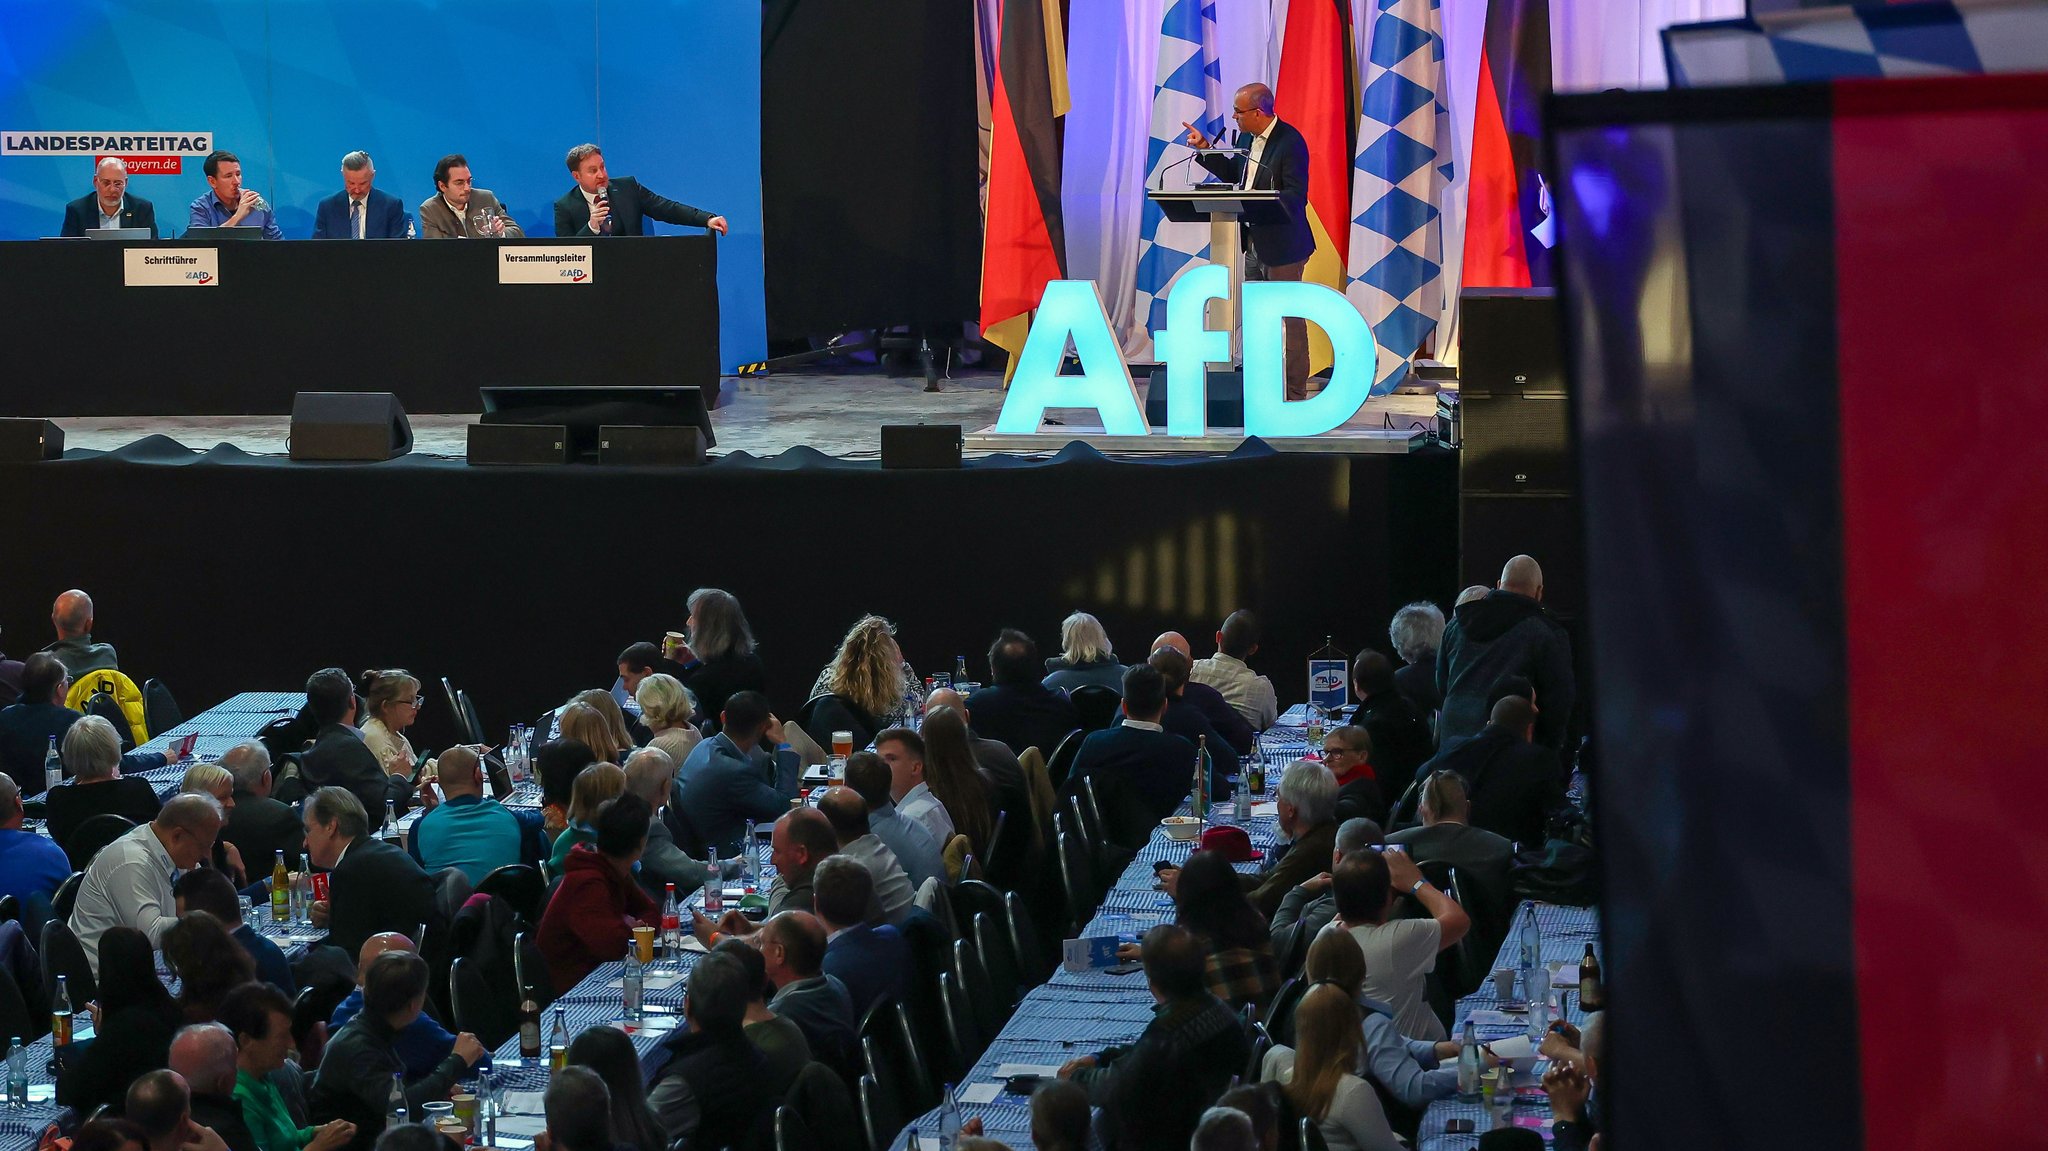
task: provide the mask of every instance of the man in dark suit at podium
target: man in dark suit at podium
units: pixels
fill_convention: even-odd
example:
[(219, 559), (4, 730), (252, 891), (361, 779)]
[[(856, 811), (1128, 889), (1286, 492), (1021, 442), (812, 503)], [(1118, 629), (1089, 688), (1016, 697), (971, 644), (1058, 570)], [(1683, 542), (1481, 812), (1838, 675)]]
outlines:
[[(1245, 156), (1199, 155), (1200, 164), (1219, 177), (1252, 189), (1276, 189), (1289, 215), (1285, 222), (1265, 224), (1247, 223), (1243, 229), (1247, 255), (1245, 273), (1246, 280), (1299, 281), (1316, 246), (1307, 211), (1309, 151), (1303, 134), (1275, 116), (1273, 91), (1262, 82), (1239, 87), (1234, 96), (1232, 116), (1239, 129), (1235, 146), (1248, 150)], [(1286, 320), (1286, 399), (1305, 400), (1308, 371), (1307, 320), (1292, 316)], [(1188, 146), (1203, 150), (1214, 146), (1214, 141), (1186, 122)]]
[(574, 146), (567, 154), (567, 165), (577, 185), (555, 203), (556, 236), (636, 236), (645, 234), (644, 220), (648, 218), (684, 227), (702, 227), (724, 236), (729, 229), (725, 217), (662, 197), (642, 187), (632, 177), (609, 178), (601, 150), (594, 143)]
[(344, 190), (323, 200), (317, 205), (313, 238), (393, 239), (406, 238), (407, 216), (399, 198), (373, 188), (375, 172), (371, 157), (363, 151), (351, 151), (341, 161)]
[(125, 194), (129, 176), (125, 162), (117, 157), (106, 157), (100, 161), (95, 171), (94, 192), (67, 204), (60, 236), (81, 238), (88, 229), (111, 228), (147, 228), (151, 239), (159, 238), (151, 201)]

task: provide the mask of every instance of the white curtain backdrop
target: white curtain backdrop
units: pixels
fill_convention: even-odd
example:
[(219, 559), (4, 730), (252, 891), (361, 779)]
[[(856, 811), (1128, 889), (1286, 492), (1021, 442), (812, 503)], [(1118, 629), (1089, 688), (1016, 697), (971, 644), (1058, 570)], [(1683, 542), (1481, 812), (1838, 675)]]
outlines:
[[(1114, 329), (1128, 352), (1146, 342), (1134, 304), (1139, 226), (1159, 28), (1166, 0), (1071, 0), (1067, 50), (1073, 107), (1066, 119), (1062, 196), (1070, 277), (1097, 280)], [(1660, 32), (1671, 24), (1741, 17), (1744, 0), (1551, 0), (1553, 83), (1559, 91), (1665, 87), (1666, 79)], [(1442, 14), (1455, 171), (1443, 205), (1446, 314), (1439, 329), (1438, 357), (1455, 361), (1457, 295), (1474, 95), (1487, 0), (1443, 0)], [(1216, 0), (1222, 82), (1226, 94), (1245, 82), (1274, 80), (1287, 0)]]

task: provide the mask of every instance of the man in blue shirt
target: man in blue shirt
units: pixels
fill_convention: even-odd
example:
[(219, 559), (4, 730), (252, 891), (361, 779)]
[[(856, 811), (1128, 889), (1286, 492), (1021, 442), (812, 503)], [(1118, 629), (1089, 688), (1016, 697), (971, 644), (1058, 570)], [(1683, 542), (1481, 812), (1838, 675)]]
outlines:
[[(419, 818), (410, 829), (407, 846), (410, 854), (430, 875), (448, 867), (458, 867), (474, 886), (497, 868), (538, 857), (538, 844), (529, 842), (529, 836), (538, 836), (541, 816), (537, 808), (518, 813), (483, 795), (485, 782), (479, 758), (471, 748), (457, 745), (442, 753), (434, 765), (443, 797), (442, 802)], [(531, 816), (530, 827), (522, 815)]]
[(64, 851), (48, 838), (22, 829), (24, 813), (18, 787), (10, 776), (0, 773), (0, 897), (13, 896), (20, 902), (29, 922), (36, 923), (49, 916), (48, 905), (56, 890), (70, 874), (71, 868)]
[(188, 228), (207, 227), (260, 227), (264, 239), (282, 239), (282, 234), (271, 207), (255, 190), (242, 188), (242, 167), (235, 153), (222, 150), (209, 154), (203, 162), (203, 170), (210, 189), (190, 205)]
[[(426, 1012), (422, 1012), (412, 1023), (398, 1033), (395, 1045), (408, 1084), (433, 1073), (454, 1048), (455, 1036), (447, 1031)], [(357, 987), (336, 1007), (329, 1022), (329, 1034), (336, 1033), (363, 1010), (364, 996), (361, 981), (375, 958), (388, 951), (417, 952), (413, 942), (396, 932), (371, 935), (360, 949)], [(480, 1069), (489, 1067), (489, 1056), (488, 1052), (475, 1066)]]
[(850, 758), (846, 772), (847, 785), (860, 795), (869, 807), (868, 820), (870, 829), (895, 855), (914, 885), (921, 886), (927, 879), (938, 878), (943, 882), (945, 874), (941, 847), (928, 829), (920, 822), (902, 815), (896, 808), (891, 795), (891, 774), (887, 763), (872, 751), (859, 751)]
[(287, 996), (295, 996), (299, 990), (298, 983), (281, 948), (242, 920), (236, 888), (224, 873), (209, 867), (200, 867), (181, 875), (173, 887), (178, 915), (202, 910), (220, 921), (254, 961), (258, 978), (276, 987)]

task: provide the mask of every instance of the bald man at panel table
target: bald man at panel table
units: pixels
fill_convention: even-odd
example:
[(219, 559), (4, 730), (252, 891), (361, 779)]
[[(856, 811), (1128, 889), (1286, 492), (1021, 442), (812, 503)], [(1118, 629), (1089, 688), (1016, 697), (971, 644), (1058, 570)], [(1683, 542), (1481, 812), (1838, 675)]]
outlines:
[(60, 236), (83, 237), (88, 229), (123, 228), (147, 228), (151, 239), (159, 239), (153, 205), (150, 201), (126, 193), (129, 175), (125, 162), (116, 157), (106, 157), (96, 166), (93, 192), (67, 204)]

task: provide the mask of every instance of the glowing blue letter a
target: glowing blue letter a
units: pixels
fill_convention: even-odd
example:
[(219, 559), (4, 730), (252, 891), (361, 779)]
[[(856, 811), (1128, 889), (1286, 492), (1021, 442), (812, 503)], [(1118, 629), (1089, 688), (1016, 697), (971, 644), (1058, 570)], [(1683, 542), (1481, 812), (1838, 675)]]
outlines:
[[(1092, 408), (1099, 412), (1105, 434), (1124, 436), (1147, 435), (1148, 429), (1131, 375), (1110, 328), (1094, 281), (1052, 281), (1047, 284), (1021, 353), (995, 431), (1004, 434), (1036, 434), (1048, 408)], [(1058, 373), (1069, 337), (1073, 342), (1082, 374), (1064, 377)]]

